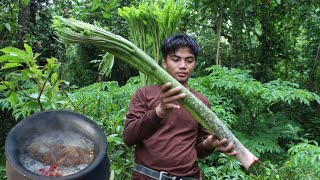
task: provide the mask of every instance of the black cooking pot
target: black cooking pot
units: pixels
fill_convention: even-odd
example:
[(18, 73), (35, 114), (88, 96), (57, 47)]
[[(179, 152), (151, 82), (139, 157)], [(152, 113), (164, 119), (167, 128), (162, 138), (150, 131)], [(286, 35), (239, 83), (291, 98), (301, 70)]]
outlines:
[[(53, 111), (48, 111), (37, 113), (19, 122), (10, 132), (6, 140), (5, 150), (7, 159), (7, 176), (9, 180), (39, 179), (48, 180), (46, 179), (65, 180), (104, 180), (109, 178), (109, 170), (110, 164), (107, 155), (107, 143), (105, 134), (99, 126), (87, 117), (78, 113), (64, 110), (55, 110)], [(19, 153), (21, 153), (21, 148), (23, 148), (35, 139), (43, 134), (50, 132), (51, 131), (62, 131), (78, 133), (93, 142), (94, 146), (94, 158), (88, 166), (82, 170), (74, 174), (62, 177), (49, 177), (37, 175), (26, 169), (19, 160)]]

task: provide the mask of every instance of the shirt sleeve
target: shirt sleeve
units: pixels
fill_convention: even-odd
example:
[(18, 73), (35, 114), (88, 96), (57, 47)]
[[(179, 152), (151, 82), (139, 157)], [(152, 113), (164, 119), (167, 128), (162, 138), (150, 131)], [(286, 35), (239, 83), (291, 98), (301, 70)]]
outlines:
[(126, 116), (126, 121), (123, 134), (124, 143), (128, 146), (132, 146), (136, 144), (141, 143), (143, 139), (145, 139), (152, 135), (158, 128), (162, 119), (156, 115), (156, 110), (154, 109), (149, 110), (147, 106), (146, 99), (141, 88), (136, 91), (136, 92), (133, 96), (130, 103)]
[[(212, 135), (206, 130), (208, 129), (206, 129), (199, 123), (198, 129), (198, 133), (196, 142), (196, 146), (197, 154), (198, 158), (203, 158), (209, 155), (214, 151), (212, 150), (208, 150), (204, 148), (202, 144), (205, 139), (209, 136)], [(207, 101), (203, 102), (210, 108), (210, 104), (208, 100), (206, 98), (205, 100)]]

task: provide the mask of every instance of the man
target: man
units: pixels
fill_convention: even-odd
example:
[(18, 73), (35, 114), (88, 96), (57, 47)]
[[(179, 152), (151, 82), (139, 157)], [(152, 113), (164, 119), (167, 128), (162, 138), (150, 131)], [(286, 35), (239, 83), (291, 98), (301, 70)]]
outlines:
[[(207, 132), (177, 101), (184, 98), (186, 94), (181, 92), (181, 87), (171, 88), (171, 83), (167, 83), (162, 86), (158, 85), (147, 86), (141, 87), (133, 96), (127, 114), (126, 123), (123, 134), (124, 142), (127, 146), (131, 146), (135, 145), (135, 167), (132, 175), (132, 179), (140, 180), (163, 179), (181, 179), (185, 180), (200, 179), (200, 170), (197, 163), (197, 158), (208, 156), (214, 149), (231, 156), (237, 153), (232, 150), (233, 143), (228, 144), (226, 139), (218, 140)], [(182, 84), (186, 88), (209, 107), (209, 101), (201, 94), (189, 88), (188, 84), (188, 80), (195, 66), (195, 61), (200, 49), (197, 43), (188, 35), (178, 34), (170, 37), (163, 42), (161, 47), (162, 55), (162, 63), (167, 72)]]

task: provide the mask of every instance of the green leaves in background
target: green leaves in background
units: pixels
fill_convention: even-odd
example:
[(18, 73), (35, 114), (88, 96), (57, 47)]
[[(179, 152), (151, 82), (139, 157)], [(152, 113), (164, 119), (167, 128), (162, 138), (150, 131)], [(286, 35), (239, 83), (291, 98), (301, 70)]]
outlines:
[(250, 75), (249, 76), (249, 71), (224, 67), (213, 66), (206, 69), (210, 74), (208, 77), (211, 83), (210, 88), (217, 88), (221, 90), (226, 90), (236, 92), (240, 95), (253, 100), (255, 98), (261, 98), (266, 104), (276, 103), (281, 101), (289, 104), (293, 101), (299, 101), (304, 104), (309, 105), (311, 101), (316, 101), (320, 104), (320, 98), (317, 94), (304, 89), (300, 89), (298, 84), (287, 81), (279, 80), (281, 79), (274, 80), (264, 84), (256, 80)]
[(16, 119), (22, 118), (30, 115), (35, 112), (42, 111), (46, 109), (51, 109), (56, 107), (55, 102), (53, 100), (59, 96), (59, 87), (64, 81), (58, 79), (57, 71), (59, 66), (55, 58), (47, 58), (47, 64), (43, 66), (37, 65), (37, 58), (40, 54), (34, 53), (30, 45), (24, 44), (25, 50), (21, 50), (13, 47), (7, 47), (0, 50), (0, 51), (4, 53), (0, 58), (1, 67), (1, 71), (3, 71), (4, 77), (0, 77), (0, 91), (6, 98), (0, 100), (0, 105), (4, 108), (11, 109)]
[(28, 5), (30, 1), (31, 0), (23, 0), (21, 1), (25, 4), (23, 5)]
[(11, 25), (8, 23), (4, 23), (4, 24), (6, 28), (10, 33), (11, 30)]
[[(233, 133), (256, 155), (261, 159), (267, 159), (276, 163), (283, 162), (290, 163), (285, 161), (286, 157), (280, 157), (286, 152), (283, 150), (292, 146), (292, 142), (299, 142), (302, 138), (300, 134), (303, 133), (302, 127), (296, 119), (299, 119), (300, 113), (285, 112), (280, 109), (286, 106), (294, 108), (295, 104), (300, 104), (304, 106), (310, 106), (311, 103), (319, 103), (320, 98), (317, 94), (304, 89), (300, 89), (298, 84), (278, 79), (266, 83), (262, 83), (253, 78), (248, 71), (233, 68), (229, 68), (217, 66), (213, 66), (207, 69), (210, 75), (191, 79), (190, 86), (207, 96), (214, 112), (231, 128)], [(222, 164), (223, 158), (214, 154), (207, 159), (200, 161), (201, 167), (204, 172), (206, 178), (210, 179), (229, 178), (233, 177), (242, 178), (244, 175), (239, 167), (230, 168), (226, 168), (233, 160), (229, 160)], [(278, 175), (278, 177), (273, 177), (274, 173), (281, 173), (268, 169), (268, 172), (262, 172), (267, 173), (273, 174), (271, 179), (286, 176), (285, 174)], [(300, 176), (294, 177), (314, 177), (314, 174), (310, 172)], [(287, 169), (290, 173), (294, 168), (291, 166)], [(252, 177), (254, 178), (264, 177), (260, 173), (259, 177)], [(269, 167), (274, 167), (271, 163)], [(210, 166), (215, 166), (215, 168), (210, 168)], [(268, 178), (268, 174), (264, 176)], [(293, 115), (288, 116), (288, 113)]]

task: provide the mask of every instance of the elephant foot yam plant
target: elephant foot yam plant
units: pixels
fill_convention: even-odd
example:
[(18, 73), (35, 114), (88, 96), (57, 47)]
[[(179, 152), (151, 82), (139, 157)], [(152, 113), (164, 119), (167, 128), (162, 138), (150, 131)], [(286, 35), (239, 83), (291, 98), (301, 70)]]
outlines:
[(149, 56), (143, 51), (133, 44), (133, 43), (122, 37), (114, 34), (99, 27), (76, 20), (59, 17), (54, 17), (53, 22), (53, 26), (56, 34), (61, 42), (66, 43), (74, 43), (89, 44), (97, 46), (116, 56), (136, 69), (148, 76), (154, 81), (159, 84), (163, 84), (167, 82), (172, 82), (172, 88), (179, 86), (182, 90), (182, 92), (187, 94), (185, 98), (179, 102), (200, 124), (216, 135), (218, 139), (226, 138), (230, 142), (234, 142), (234, 150), (237, 151), (237, 160), (248, 170), (252, 165), (258, 161), (258, 158), (253, 155), (249, 150), (244, 147), (241, 143), (211, 110), (178, 82), (163, 69)]

